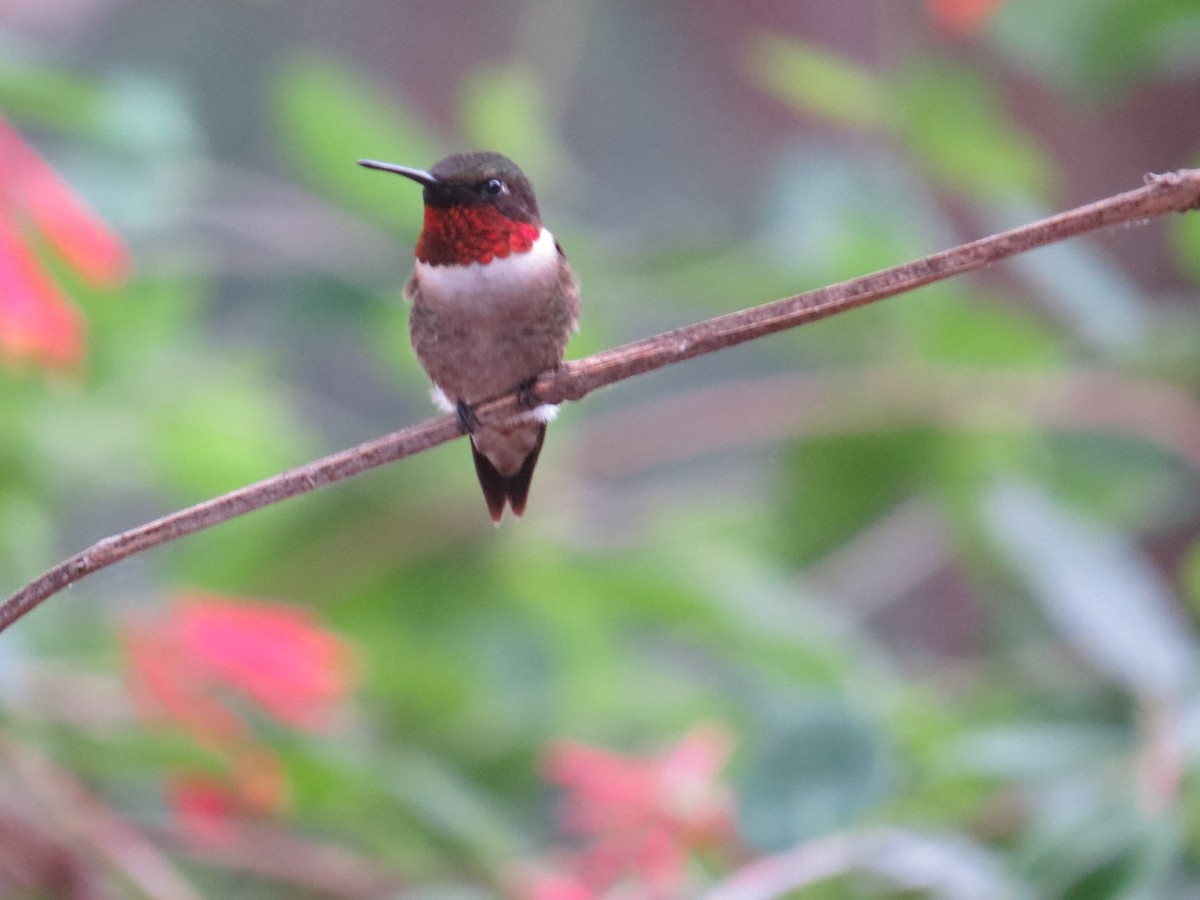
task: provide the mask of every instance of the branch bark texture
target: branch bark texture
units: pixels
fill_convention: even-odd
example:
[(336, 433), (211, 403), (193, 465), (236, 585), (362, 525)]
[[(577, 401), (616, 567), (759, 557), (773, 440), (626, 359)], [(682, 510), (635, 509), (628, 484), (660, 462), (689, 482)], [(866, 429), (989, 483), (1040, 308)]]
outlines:
[[(545, 403), (577, 401), (599, 388), (676, 363), (854, 309), (1043, 246), (1106, 227), (1148, 219), (1168, 213), (1200, 209), (1200, 169), (1146, 176), (1146, 186), (901, 265), (823, 288), (696, 323), (571, 362), (539, 377), (534, 390)], [(432, 448), (461, 435), (454, 416), (448, 414), (402, 430), (255, 483), (102, 540), (54, 567), (0, 603), (0, 632), (50, 596), (86, 576), (130, 556), (263, 507)], [(519, 408), (515, 393), (482, 404), (475, 412), (483, 425), (510, 416)]]

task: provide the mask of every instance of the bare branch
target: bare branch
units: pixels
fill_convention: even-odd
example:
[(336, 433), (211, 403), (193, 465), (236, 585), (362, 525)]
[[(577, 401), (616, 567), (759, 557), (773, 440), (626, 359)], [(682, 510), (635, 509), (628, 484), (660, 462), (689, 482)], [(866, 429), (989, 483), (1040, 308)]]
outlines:
[[(1200, 170), (1183, 170), (1173, 173), (1148, 176), (1143, 187), (880, 272), (690, 325), (572, 362), (539, 378), (534, 390), (547, 404), (578, 400), (597, 389), (634, 376), (834, 315), (981, 267), (1016, 254), (1102, 228), (1200, 208)], [(0, 604), (0, 631), (67, 585), (134, 554), (282, 500), (338, 481), (450, 441), (460, 434), (453, 416), (442, 416), (283, 473), (105, 539), (62, 562)], [(498, 421), (517, 412), (517, 395), (510, 394), (479, 406), (476, 414), (482, 424)]]

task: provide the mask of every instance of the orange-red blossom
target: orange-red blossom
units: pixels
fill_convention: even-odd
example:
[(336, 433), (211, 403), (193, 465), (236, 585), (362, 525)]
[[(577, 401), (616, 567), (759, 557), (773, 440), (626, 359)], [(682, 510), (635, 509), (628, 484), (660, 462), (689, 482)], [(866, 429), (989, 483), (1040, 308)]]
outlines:
[(322, 628), (308, 610), (275, 603), (239, 601), (202, 595), (183, 597), (166, 616), (128, 624), (123, 634), (131, 689), (140, 714), (147, 723), (178, 728), (224, 762), (222, 774), (187, 771), (172, 774), (167, 796), (188, 832), (197, 839), (219, 840), (228, 835), (228, 822), (234, 814), (264, 814), (279, 811), (286, 799), (286, 779), (276, 754), (256, 738), (241, 709), (250, 706), (285, 725), (312, 732), (328, 726), (349, 688), (351, 669), (350, 650), (343, 640)]
[(132, 265), (126, 245), (98, 217), (2, 116), (0, 116), (0, 361), (11, 364), (32, 363), (50, 369), (74, 368), (82, 359), (85, 347), (83, 325), (78, 312), (48, 273), (36, 249), (38, 242), (43, 242), (88, 283), (102, 287), (116, 286), (126, 278)]

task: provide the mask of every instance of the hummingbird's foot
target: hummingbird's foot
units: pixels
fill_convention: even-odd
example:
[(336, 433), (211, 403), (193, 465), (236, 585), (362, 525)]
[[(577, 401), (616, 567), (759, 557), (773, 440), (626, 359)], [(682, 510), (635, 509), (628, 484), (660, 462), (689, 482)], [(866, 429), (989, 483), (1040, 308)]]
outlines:
[(518, 407), (525, 410), (532, 410), (543, 404), (535, 389), (537, 379), (536, 375), (521, 382), (516, 388), (517, 399)]
[(472, 406), (464, 401), (460, 400), (455, 407), (455, 411), (458, 425), (461, 432), (468, 435), (473, 434), (479, 426), (479, 422)]

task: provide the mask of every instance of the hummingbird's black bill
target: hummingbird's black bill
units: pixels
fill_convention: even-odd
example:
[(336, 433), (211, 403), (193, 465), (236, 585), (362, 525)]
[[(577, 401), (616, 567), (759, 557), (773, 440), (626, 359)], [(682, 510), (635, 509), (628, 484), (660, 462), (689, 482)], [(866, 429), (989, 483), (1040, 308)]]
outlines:
[(374, 160), (368, 159), (359, 159), (358, 164), (364, 167), (401, 175), (417, 182), (425, 186), (430, 186), (438, 183), (438, 179), (430, 172), (423, 170)]

